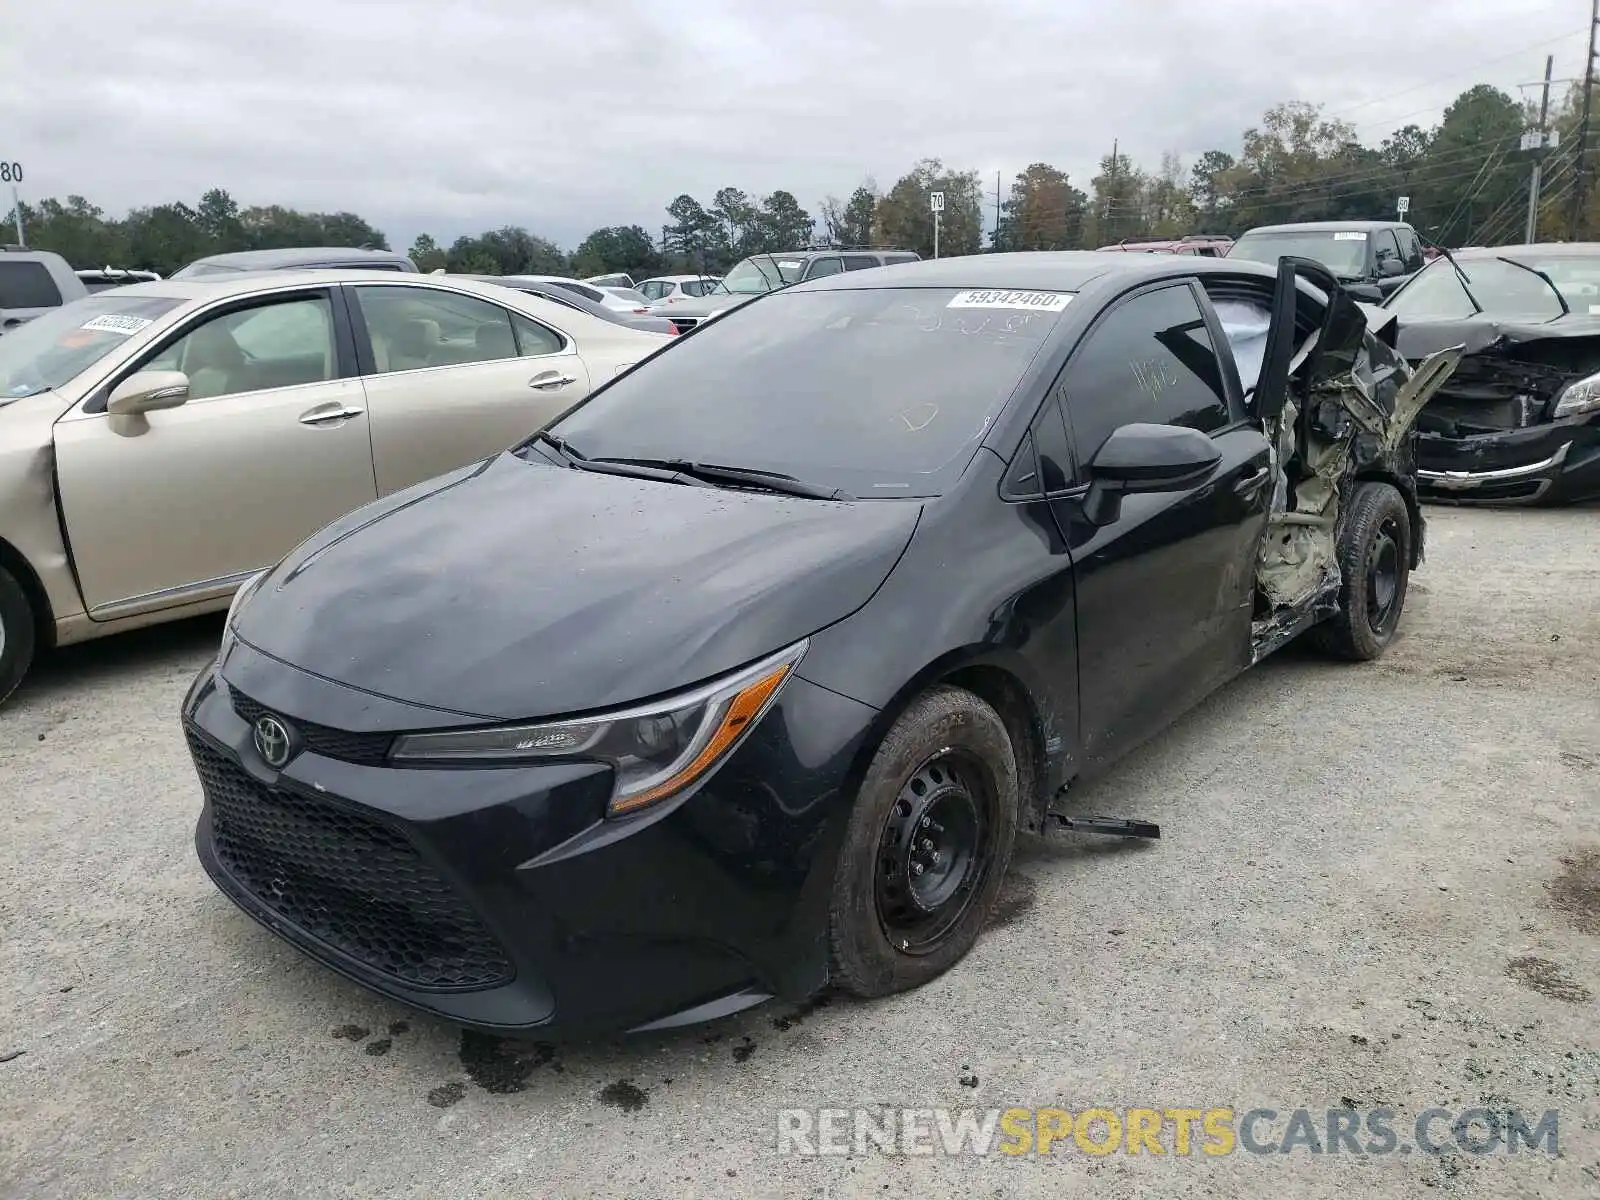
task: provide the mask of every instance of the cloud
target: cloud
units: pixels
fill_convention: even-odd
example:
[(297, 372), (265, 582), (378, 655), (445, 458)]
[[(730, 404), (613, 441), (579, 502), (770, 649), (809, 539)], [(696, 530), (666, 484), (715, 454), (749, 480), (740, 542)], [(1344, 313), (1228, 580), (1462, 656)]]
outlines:
[(1170, 150), (1190, 159), (1209, 148), (1237, 151), (1239, 136), (1272, 103), (1304, 98), (1355, 124), (1370, 143), (1409, 120), (1428, 125), (1458, 92), (1481, 80), (1510, 90), (1542, 76), (1544, 54), (1557, 53), (1557, 78), (1580, 73), (1586, 30), (1573, 4), (1498, 0), (1358, 0), (1310, 5), (1288, 0), (1215, 0), (1207, 6), (1143, 0), (831, 0), (470, 0), (452, 5), (410, 0), (279, 0), (272, 6), (173, 0), (55, 0), (8, 10), (0, 52), (0, 155), (25, 163), (25, 198), (80, 193), (110, 211), (184, 198), (220, 185), (241, 202), (360, 212), (403, 246), (424, 229), (441, 238), (516, 223), (571, 247), (596, 225), (635, 222), (659, 231), (667, 202), (684, 191), (706, 200), (725, 184), (758, 194), (786, 187), (813, 211), (824, 194), (846, 194), (869, 173), (886, 187), (921, 156), (1007, 178), (1034, 160), (1054, 163), (1084, 185), (1113, 144), (1146, 167)]

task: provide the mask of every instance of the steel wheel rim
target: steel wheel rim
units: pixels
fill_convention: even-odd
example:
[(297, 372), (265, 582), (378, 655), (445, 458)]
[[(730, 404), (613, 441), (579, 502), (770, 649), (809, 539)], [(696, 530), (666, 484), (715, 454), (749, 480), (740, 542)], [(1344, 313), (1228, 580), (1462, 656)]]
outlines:
[(887, 938), (899, 952), (916, 955), (933, 951), (967, 914), (985, 877), (995, 821), (995, 792), (979, 759), (968, 751), (945, 747), (928, 758), (906, 778), (883, 826), (874, 855), (874, 901), (877, 918)]
[(1394, 518), (1388, 518), (1380, 526), (1369, 560), (1367, 575), (1368, 624), (1375, 633), (1384, 634), (1388, 632), (1398, 611), (1400, 590), (1401, 561), (1398, 525)]

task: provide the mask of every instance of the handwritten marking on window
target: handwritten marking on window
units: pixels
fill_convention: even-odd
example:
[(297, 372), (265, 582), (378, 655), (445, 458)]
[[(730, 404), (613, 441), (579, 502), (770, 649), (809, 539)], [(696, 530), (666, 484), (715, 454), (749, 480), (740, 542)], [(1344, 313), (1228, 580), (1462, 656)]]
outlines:
[(1176, 386), (1180, 381), (1171, 363), (1160, 358), (1151, 358), (1144, 360), (1132, 360), (1128, 364), (1138, 387), (1154, 401), (1158, 401), (1162, 392)]

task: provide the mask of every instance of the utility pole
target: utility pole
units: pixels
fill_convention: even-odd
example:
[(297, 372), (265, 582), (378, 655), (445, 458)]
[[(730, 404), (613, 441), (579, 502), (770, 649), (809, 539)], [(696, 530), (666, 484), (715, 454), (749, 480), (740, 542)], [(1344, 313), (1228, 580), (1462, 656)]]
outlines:
[(1587, 222), (1585, 208), (1586, 158), (1591, 109), (1591, 96), (1594, 79), (1593, 69), (1596, 51), (1596, 32), (1600, 25), (1600, 0), (1592, 0), (1591, 21), (1587, 54), (1584, 71), (1584, 91), (1576, 154), (1574, 191), (1569, 226), (1569, 237), (1575, 241), (1583, 241), (1587, 231)]
[(17, 187), (13, 184), (12, 191), (14, 204), (13, 215), (17, 234), (18, 244), (25, 247), (26, 243), (22, 215), (22, 207)]
[[(1000, 250), (1000, 171), (995, 171), (995, 254)], [(1600, 0), (1595, 0), (1595, 4), (1600, 5)]]
[(1547, 131), (1549, 100), (1553, 69), (1553, 54), (1547, 57), (1543, 85), (1539, 124), (1537, 135), (1538, 140), (1534, 150), (1535, 155), (1530, 177), (1528, 209), (1524, 242), (1528, 244), (1534, 243), (1536, 236), (1543, 160), (1547, 149), (1548, 135)]
[(1100, 236), (1101, 241), (1107, 243), (1114, 239), (1109, 235), (1114, 229), (1112, 213), (1112, 206), (1115, 202), (1116, 190), (1116, 178), (1118, 170), (1119, 144), (1119, 139), (1114, 139), (1113, 151), (1108, 179), (1110, 198), (1106, 201), (1102, 224), (1105, 231)]

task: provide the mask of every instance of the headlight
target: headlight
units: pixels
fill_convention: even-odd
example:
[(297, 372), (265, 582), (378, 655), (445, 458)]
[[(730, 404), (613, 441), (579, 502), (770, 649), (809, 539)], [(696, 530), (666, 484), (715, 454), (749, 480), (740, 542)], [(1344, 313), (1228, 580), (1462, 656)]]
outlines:
[(1574, 382), (1561, 392), (1552, 414), (1552, 419), (1556, 419), (1583, 414), (1600, 409), (1600, 373)]
[(769, 709), (807, 648), (805, 640), (744, 669), (687, 693), (615, 713), (565, 721), (408, 735), (399, 738), (390, 756), (396, 762), (446, 762), (494, 765), (565, 759), (608, 763), (616, 773), (609, 811), (612, 815), (629, 812), (677, 794), (723, 761)]
[(223, 632), (218, 654), (218, 662), (225, 658), (233, 642), (233, 628), (236, 617), (250, 597), (258, 588), (269, 572), (264, 570), (251, 577), (237, 590), (226, 615)]

